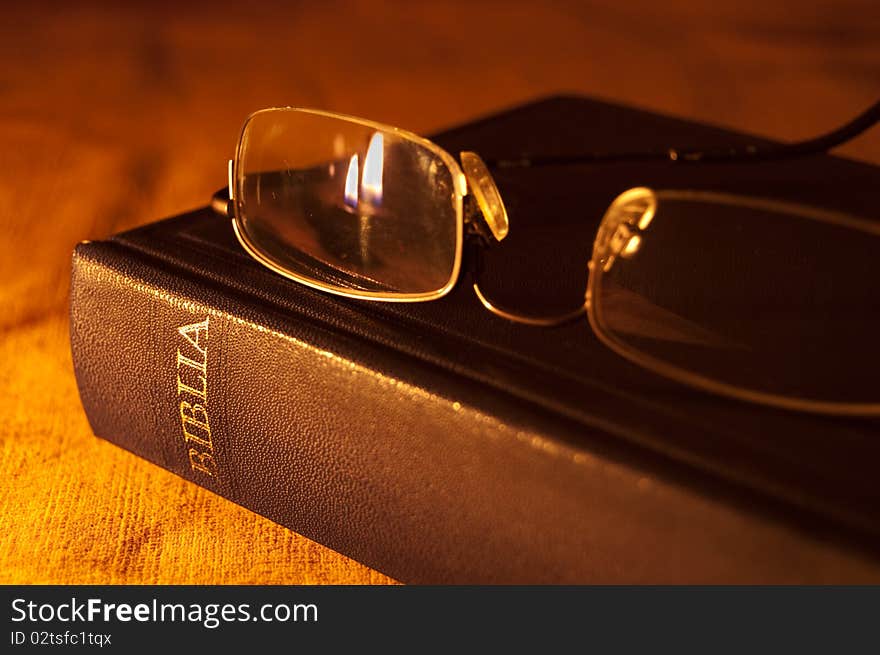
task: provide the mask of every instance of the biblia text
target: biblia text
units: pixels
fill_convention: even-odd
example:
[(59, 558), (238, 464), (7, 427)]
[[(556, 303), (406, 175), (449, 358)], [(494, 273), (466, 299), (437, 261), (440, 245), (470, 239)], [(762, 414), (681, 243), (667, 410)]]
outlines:
[(207, 374), (209, 317), (202, 321), (177, 328), (180, 338), (177, 353), (177, 393), (179, 404), (179, 413), (183, 439), (187, 449), (189, 465), (192, 471), (214, 478), (217, 474), (217, 464), (215, 457), (208, 411), (208, 391)]

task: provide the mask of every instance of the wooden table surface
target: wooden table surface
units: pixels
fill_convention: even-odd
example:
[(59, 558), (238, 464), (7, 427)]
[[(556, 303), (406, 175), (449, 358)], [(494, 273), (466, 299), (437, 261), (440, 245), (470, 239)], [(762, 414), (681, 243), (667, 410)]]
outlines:
[[(847, 119), (880, 97), (880, 5), (874, 0), (840, 2), (759, 0), (731, 3), (639, 0), (635, 2), (340, 2), (328, 0), (306, 4), (219, 3), (193, 11), (182, 2), (109, 4), (58, 3), (50, 10), (26, 2), (4, 7), (0, 38), (0, 217), (0, 476), (0, 583), (383, 583), (387, 577), (255, 515), (93, 437), (79, 403), (69, 354), (67, 311), (70, 252), (75, 244), (202, 205), (225, 180), (225, 167), (243, 118), (254, 109), (274, 105), (312, 106), (358, 115), (428, 133), (540, 95), (562, 92), (587, 94), (782, 139), (804, 138)], [(880, 164), (880, 129), (841, 149), (848, 155)]]

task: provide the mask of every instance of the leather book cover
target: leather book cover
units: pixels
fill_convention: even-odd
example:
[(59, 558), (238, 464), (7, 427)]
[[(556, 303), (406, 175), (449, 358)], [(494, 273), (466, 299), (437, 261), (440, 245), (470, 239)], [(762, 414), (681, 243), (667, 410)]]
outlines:
[[(251, 260), (237, 244), (229, 221), (204, 208), (99, 241), (80, 244), (74, 254), (71, 305), (71, 345), (82, 402), (95, 434), (338, 551), (408, 583), (880, 582), (880, 488), (876, 483), (880, 431), (876, 421), (803, 415), (711, 396), (659, 378), (610, 352), (593, 336), (586, 321), (552, 329), (513, 324), (484, 311), (466, 280), (440, 301), (410, 304), (373, 303), (330, 296), (284, 279)], [(828, 155), (776, 162), (738, 164), (610, 163), (497, 170), (496, 178), (511, 218), (510, 236), (487, 253), (484, 285), (490, 295), (525, 312), (563, 311), (582, 302), (593, 236), (604, 211), (617, 194), (630, 187), (710, 189), (787, 199), (861, 213), (880, 182), (878, 168)], [(433, 139), (452, 153), (472, 149), (487, 159), (753, 143), (753, 137), (584, 98), (555, 96), (438, 134)]]

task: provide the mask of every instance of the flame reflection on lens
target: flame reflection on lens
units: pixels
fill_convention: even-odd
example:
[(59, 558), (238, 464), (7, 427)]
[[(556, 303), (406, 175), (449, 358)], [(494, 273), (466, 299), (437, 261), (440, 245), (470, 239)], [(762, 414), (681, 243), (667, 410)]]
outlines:
[(344, 193), (344, 201), (347, 206), (355, 210), (358, 205), (358, 185), (359, 171), (358, 154), (353, 154), (350, 160), (346, 177)]
[(381, 132), (375, 132), (371, 137), (364, 163), (363, 178), (361, 184), (361, 191), (364, 200), (376, 205), (381, 204), (383, 191), (384, 140)]

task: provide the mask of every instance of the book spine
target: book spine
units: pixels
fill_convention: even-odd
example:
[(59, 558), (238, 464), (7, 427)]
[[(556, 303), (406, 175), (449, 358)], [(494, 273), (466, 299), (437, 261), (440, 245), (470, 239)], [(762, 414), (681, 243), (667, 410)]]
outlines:
[(570, 454), (468, 407), (465, 402), (436, 395), (428, 372), (419, 386), (387, 371), (414, 369), (418, 362), (394, 362), (392, 354), (370, 355), (368, 344), (354, 344), (360, 361), (339, 354), (338, 339), (298, 324), (272, 325), (266, 309), (191, 273), (176, 271), (111, 241), (80, 244), (74, 252), (71, 297), (71, 342), (75, 372), (84, 409), (95, 434), (281, 524), (401, 580), (419, 583), (564, 581), (583, 577), (575, 532), (583, 517), (576, 507), (580, 466)]
[[(536, 414), (522, 402), (402, 353), (310, 323), (307, 316), (282, 316), (268, 305), (195, 273), (157, 261), (122, 244), (111, 241), (80, 244), (74, 252), (71, 295), (71, 341), (74, 369), (84, 409), (95, 434), (287, 527), (407, 583), (753, 582), (864, 581), (879, 579), (874, 560), (792, 530), (768, 518), (707, 498), (692, 488), (669, 482), (643, 468), (579, 446), (592, 438), (585, 428)], [(800, 566), (790, 566), (790, 553), (798, 552)]]

